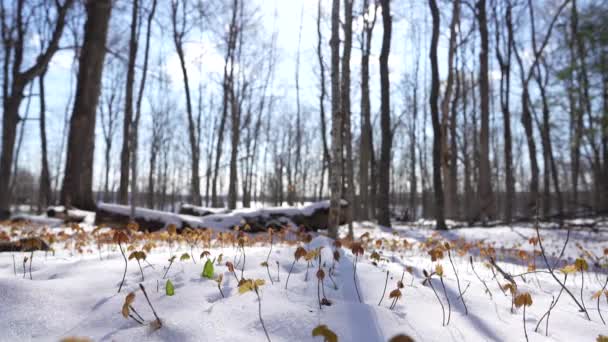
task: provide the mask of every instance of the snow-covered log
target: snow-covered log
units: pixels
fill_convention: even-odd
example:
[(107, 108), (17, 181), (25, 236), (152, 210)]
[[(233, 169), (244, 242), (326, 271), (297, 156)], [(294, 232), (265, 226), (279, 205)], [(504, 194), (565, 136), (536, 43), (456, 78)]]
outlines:
[[(204, 216), (180, 214), (141, 208), (137, 208), (135, 214), (135, 220), (139, 225), (141, 229), (152, 231), (160, 230), (173, 223), (179, 230), (187, 227), (194, 228), (209, 228), (215, 230), (227, 230), (236, 227), (243, 228), (247, 225), (251, 232), (257, 232), (266, 231), (268, 227), (279, 228), (283, 226), (302, 227), (312, 230), (326, 229), (329, 215), (329, 201), (323, 201), (300, 207), (285, 207), (250, 209), (240, 209), (230, 212), (209, 214)], [(130, 207), (122, 205), (98, 203), (95, 224), (101, 226), (106, 226), (118, 228), (125, 227), (130, 221)], [(342, 214), (340, 220), (341, 224), (346, 223), (346, 210), (342, 210)], [(346, 209), (348, 205), (346, 201), (342, 201), (342, 208)]]

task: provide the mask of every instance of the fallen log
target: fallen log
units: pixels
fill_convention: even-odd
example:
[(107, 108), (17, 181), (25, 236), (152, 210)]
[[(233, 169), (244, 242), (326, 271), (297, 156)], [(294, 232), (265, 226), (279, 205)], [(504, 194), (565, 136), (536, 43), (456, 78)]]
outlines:
[(24, 252), (39, 251), (48, 251), (50, 248), (48, 244), (42, 239), (34, 237), (35, 238), (24, 238), (17, 241), (0, 241), (0, 252)]

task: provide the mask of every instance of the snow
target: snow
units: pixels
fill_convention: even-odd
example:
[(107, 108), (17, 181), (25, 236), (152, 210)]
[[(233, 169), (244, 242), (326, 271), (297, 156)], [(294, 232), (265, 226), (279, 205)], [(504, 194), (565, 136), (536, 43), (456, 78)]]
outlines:
[[(431, 288), (422, 284), (422, 270), (433, 270), (435, 265), (420, 244), (433, 239), (479, 241), (495, 246), (500, 267), (512, 274), (525, 272), (528, 266), (509, 257), (511, 249), (534, 250), (527, 240), (535, 235), (535, 230), (526, 227), (466, 228), (440, 232), (413, 226), (399, 225), (391, 229), (367, 223), (354, 225), (356, 238), (369, 233), (370, 246), (357, 264), (357, 283), (362, 299), (360, 304), (353, 279), (353, 255), (347, 247), (340, 249), (341, 257), (335, 268), (336, 290), (328, 276), (324, 280), (325, 294), (332, 304), (319, 309), (317, 298), (316, 260), (305, 282), (306, 262), (302, 259), (296, 263), (286, 290), (285, 283), (296, 247), (293, 243), (275, 243), (270, 254), (269, 267), (274, 284), (270, 283), (266, 268), (260, 265), (266, 259), (270, 249), (267, 242), (245, 247), (245, 277), (267, 281), (260, 291), (263, 320), (273, 341), (322, 341), (311, 337), (312, 328), (324, 323), (338, 335), (340, 341), (385, 341), (397, 334), (407, 334), (417, 341), (489, 341), (524, 340), (522, 310), (511, 313), (511, 297), (503, 294), (497, 285), (506, 283), (500, 275), (495, 281), (491, 272), (481, 260), (475, 248), (471, 250), (475, 263), (475, 269), (491, 290), (492, 299), (470, 268), (467, 256), (452, 255), (463, 289), (467, 288), (464, 297), (468, 310), (467, 316), (460, 300), (455, 275), (446, 256), (441, 262), (445, 273), (444, 279), (452, 310), (450, 324), (444, 328), (441, 323), (441, 309)], [(142, 263), (145, 277), (143, 284), (164, 326), (155, 332), (149, 325), (141, 326), (119, 314), (126, 294), (137, 289), (142, 276), (135, 260), (129, 261), (125, 287), (120, 294), (116, 293), (124, 268), (122, 256), (115, 245), (102, 245), (100, 252), (92, 239), (80, 255), (72, 244), (54, 243), (56, 254), (36, 252), (33, 259), (32, 279), (22, 277), (23, 253), (0, 253), (0, 341), (55, 341), (68, 336), (81, 336), (100, 341), (266, 341), (258, 316), (258, 302), (254, 291), (239, 295), (235, 278), (224, 265), (215, 266), (215, 274), (223, 274), (222, 290), (227, 298), (221, 297), (215, 281), (200, 277), (204, 263), (197, 257), (207, 249), (214, 259), (222, 252), (224, 260), (234, 261), (239, 278), (244, 259), (235, 247), (215, 245), (211, 248), (195, 247), (196, 264), (191, 260), (179, 261), (180, 254), (192, 252), (186, 243), (161, 243), (148, 254), (147, 263)], [(533, 328), (559, 291), (559, 285), (545, 272), (516, 279), (520, 290), (532, 294), (533, 305), (526, 309), (526, 328), (531, 341), (593, 341), (607, 330), (600, 320), (591, 295), (600, 288), (606, 277), (605, 271), (598, 271), (591, 266), (585, 274), (583, 297), (591, 317), (589, 322), (567, 295), (563, 294), (550, 316), (549, 337), (545, 337), (545, 324), (536, 333)], [(581, 255), (577, 243), (599, 256), (608, 245), (608, 232), (572, 231), (565, 254), (568, 259)], [(332, 264), (333, 240), (318, 234), (309, 244), (298, 243), (308, 249), (320, 248), (326, 274)], [(544, 245), (550, 255), (560, 250), (565, 240), (566, 230), (541, 230)], [(406, 266), (413, 266), (413, 276), (405, 272), (403, 296), (392, 311), (388, 293), (394, 289)], [(166, 276), (175, 284), (175, 296), (165, 296), (163, 275), (171, 254), (178, 257)], [(154, 318), (140, 290), (132, 306), (150, 323)], [(383, 240), (382, 247), (377, 249), (384, 260), (375, 266), (369, 256), (377, 239)], [(580, 273), (568, 278), (567, 286), (578, 297), (581, 286)], [(394, 241), (402, 245), (403, 239), (416, 244), (412, 249), (391, 251), (390, 245)], [(433, 277), (433, 284), (443, 302), (447, 304), (438, 278)], [(390, 273), (386, 295), (379, 306), (387, 271)], [(604, 319), (608, 318), (608, 303), (602, 300), (601, 307)], [(17, 275), (13, 273), (13, 255), (16, 259)], [(169, 220), (184, 217), (171, 215), (163, 217)], [(137, 241), (134, 245), (140, 249), (144, 241)], [(277, 260), (281, 279), (277, 280)], [(157, 213), (142, 211), (151, 217)], [(538, 268), (544, 264), (537, 258)], [(0, 229), (9, 232), (9, 226)]]

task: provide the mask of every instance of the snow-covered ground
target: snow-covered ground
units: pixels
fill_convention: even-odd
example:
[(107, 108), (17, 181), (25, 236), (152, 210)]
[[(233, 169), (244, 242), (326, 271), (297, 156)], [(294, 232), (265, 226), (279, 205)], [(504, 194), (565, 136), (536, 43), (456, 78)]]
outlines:
[[(200, 242), (192, 249), (188, 243), (165, 233), (151, 235), (135, 234), (132, 245), (137, 251), (152, 239), (156, 243), (142, 264), (145, 280), (141, 282), (141, 273), (136, 260), (129, 260), (124, 289), (117, 293), (124, 269), (124, 261), (115, 243), (102, 243), (112, 233), (94, 232), (85, 225), (87, 233), (64, 229), (20, 228), (14, 229), (12, 238), (17, 239), (27, 230), (36, 235), (56, 236), (55, 253), (35, 252), (30, 280), (28, 267), (23, 277), (23, 259), (30, 253), (0, 253), (0, 341), (56, 341), (69, 336), (87, 337), (96, 341), (266, 341), (258, 315), (259, 305), (255, 292), (240, 294), (237, 281), (224, 262), (229, 261), (235, 265), (236, 277), (240, 278), (244, 266), (244, 278), (266, 280), (260, 290), (262, 317), (271, 341), (321, 341), (321, 337), (311, 337), (312, 329), (323, 324), (336, 333), (340, 341), (386, 341), (398, 334), (405, 334), (417, 341), (524, 341), (523, 307), (511, 312), (511, 296), (499, 288), (508, 282), (499, 273), (495, 279), (485, 256), (493, 248), (500, 268), (511, 275), (525, 273), (531, 263), (541, 272), (515, 277), (519, 293), (529, 292), (534, 303), (526, 309), (526, 328), (530, 341), (595, 341), (599, 334), (608, 335), (608, 328), (602, 323), (592, 296), (606, 282), (606, 271), (594, 267), (593, 262), (606, 263), (604, 248), (608, 248), (608, 232), (572, 231), (562, 261), (557, 261), (566, 237), (565, 230), (540, 230), (550, 262), (557, 262), (560, 268), (584, 254), (590, 268), (584, 275), (582, 297), (588, 310), (589, 321), (565, 291), (550, 314), (548, 338), (544, 321), (535, 333), (538, 321), (561, 291), (560, 287), (545, 269), (542, 257), (534, 256), (539, 247), (532, 244), (536, 231), (529, 228), (467, 228), (438, 233), (428, 229), (400, 225), (390, 229), (366, 223), (354, 225), (356, 241), (363, 241), (365, 253), (357, 258), (356, 286), (354, 280), (353, 255), (346, 241), (338, 251), (341, 257), (334, 265), (334, 242), (319, 234), (311, 242), (298, 241), (292, 233), (283, 241), (277, 234), (271, 252), (266, 233), (252, 236), (244, 249), (245, 255), (230, 242), (212, 241), (212, 247)], [(332, 305), (318, 308), (317, 258), (313, 262), (306, 279), (307, 265), (303, 258), (295, 264), (286, 290), (286, 280), (298, 245), (309, 251), (321, 247), (325, 294)], [(215, 275), (224, 275), (221, 286), (225, 299), (219, 292), (216, 281), (200, 276), (207, 256), (200, 260), (199, 255), (206, 250), (216, 260)], [(450, 241), (451, 253), (458, 274), (466, 309), (461, 301), (456, 277), (445, 250), (443, 258), (433, 263), (428, 252)], [(144, 326), (120, 315), (126, 295), (132, 291), (136, 294), (133, 306), (146, 322)], [(437, 274), (432, 277), (433, 288), (424, 283), (423, 270), (432, 271), (441, 263), (444, 273), (445, 293)], [(567, 288), (581, 301), (581, 273), (568, 275)], [(139, 287), (140, 282), (145, 286), (151, 302), (162, 322), (162, 327), (156, 331), (151, 326), (154, 316)], [(392, 310), (389, 295), (403, 275), (402, 296)], [(449, 325), (442, 327), (442, 309), (432, 288), (437, 291), (448, 315), (448, 298), (451, 312)], [(601, 297), (600, 306), (604, 319), (608, 319), (608, 297)], [(175, 295), (167, 296), (165, 290), (166, 279), (170, 279), (175, 288)], [(182, 253), (191, 253), (196, 259), (180, 261)], [(172, 255), (178, 257), (162, 279)], [(0, 230), (11, 236), (11, 225), (6, 225)], [(380, 261), (370, 259), (374, 251), (379, 253)], [(380, 304), (388, 271), (389, 275), (385, 294)], [(474, 261), (476, 276), (469, 262), (470, 255)], [(269, 253), (269, 275), (264, 263)], [(556, 270), (559, 280), (564, 275)], [(223, 261), (217, 265), (220, 253)]]

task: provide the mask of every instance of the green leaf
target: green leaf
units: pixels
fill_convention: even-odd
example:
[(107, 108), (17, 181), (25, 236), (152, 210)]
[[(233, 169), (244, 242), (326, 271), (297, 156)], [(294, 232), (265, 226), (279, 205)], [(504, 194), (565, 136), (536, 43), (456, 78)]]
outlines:
[(214, 270), (213, 261), (208, 259), (205, 264), (203, 270), (203, 271), (201, 276), (209, 279), (213, 279), (214, 277)]
[(165, 286), (166, 290), (166, 295), (169, 296), (173, 296), (175, 293), (175, 291), (173, 283), (168, 279)]

